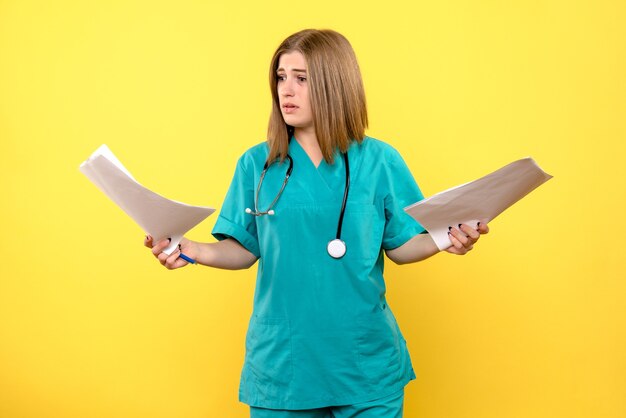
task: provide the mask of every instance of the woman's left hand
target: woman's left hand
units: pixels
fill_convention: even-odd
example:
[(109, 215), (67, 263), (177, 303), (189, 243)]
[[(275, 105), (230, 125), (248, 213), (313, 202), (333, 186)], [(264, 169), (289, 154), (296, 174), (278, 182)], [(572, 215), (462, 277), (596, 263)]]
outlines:
[(478, 222), (477, 230), (465, 224), (460, 224), (458, 229), (454, 226), (450, 228), (449, 235), (451, 241), (453, 245), (446, 249), (447, 252), (458, 255), (463, 255), (472, 250), (473, 246), (478, 240), (481, 234), (487, 234), (489, 231), (488, 223)]

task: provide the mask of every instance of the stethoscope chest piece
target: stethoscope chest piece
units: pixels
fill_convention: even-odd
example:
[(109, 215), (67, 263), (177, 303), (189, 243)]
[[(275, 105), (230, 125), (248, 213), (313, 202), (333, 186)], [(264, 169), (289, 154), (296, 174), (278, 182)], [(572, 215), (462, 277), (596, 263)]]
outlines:
[(336, 259), (342, 258), (346, 253), (347, 249), (346, 245), (344, 241), (340, 239), (334, 239), (328, 242), (327, 248), (328, 254), (332, 257)]

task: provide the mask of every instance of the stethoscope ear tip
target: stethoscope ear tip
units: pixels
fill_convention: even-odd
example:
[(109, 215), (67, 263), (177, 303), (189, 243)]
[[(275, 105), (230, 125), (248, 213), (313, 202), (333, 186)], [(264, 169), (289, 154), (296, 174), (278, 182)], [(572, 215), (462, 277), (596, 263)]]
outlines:
[(266, 213), (269, 215), (270, 215), (270, 216), (275, 214), (274, 210), (270, 210)]
[(252, 213), (252, 210), (250, 208), (246, 208), (245, 211), (245, 213), (250, 214)]

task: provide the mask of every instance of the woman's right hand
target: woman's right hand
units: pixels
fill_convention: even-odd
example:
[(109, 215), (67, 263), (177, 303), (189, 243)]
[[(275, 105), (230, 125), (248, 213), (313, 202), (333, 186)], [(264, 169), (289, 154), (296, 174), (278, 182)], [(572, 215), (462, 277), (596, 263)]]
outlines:
[(155, 244), (152, 237), (146, 234), (144, 241), (144, 246), (151, 248), (153, 254), (159, 261), (162, 265), (171, 270), (183, 267), (191, 263), (189, 263), (180, 257), (181, 252), (192, 259), (196, 259), (198, 251), (196, 243), (185, 238), (182, 239), (177, 249), (169, 255), (162, 251), (171, 243), (170, 239), (164, 239), (159, 241)]
[(177, 249), (169, 255), (162, 252), (171, 243), (167, 238), (154, 244), (152, 236), (147, 236), (144, 240), (144, 245), (152, 250), (153, 255), (157, 258), (162, 265), (169, 269), (175, 269), (186, 266), (189, 263), (180, 257), (181, 252), (190, 258), (194, 259), (197, 264), (217, 268), (233, 270), (246, 269), (250, 267), (257, 261), (258, 257), (251, 253), (237, 241), (235, 239), (229, 238), (213, 243), (204, 243), (189, 240), (183, 237)]

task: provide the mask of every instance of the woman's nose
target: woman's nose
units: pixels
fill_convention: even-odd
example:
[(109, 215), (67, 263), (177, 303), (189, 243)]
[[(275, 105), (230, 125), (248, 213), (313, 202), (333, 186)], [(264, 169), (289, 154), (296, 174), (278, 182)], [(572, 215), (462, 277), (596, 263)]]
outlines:
[(279, 87), (279, 94), (282, 96), (293, 96), (294, 92), (292, 81), (289, 79), (283, 81)]

